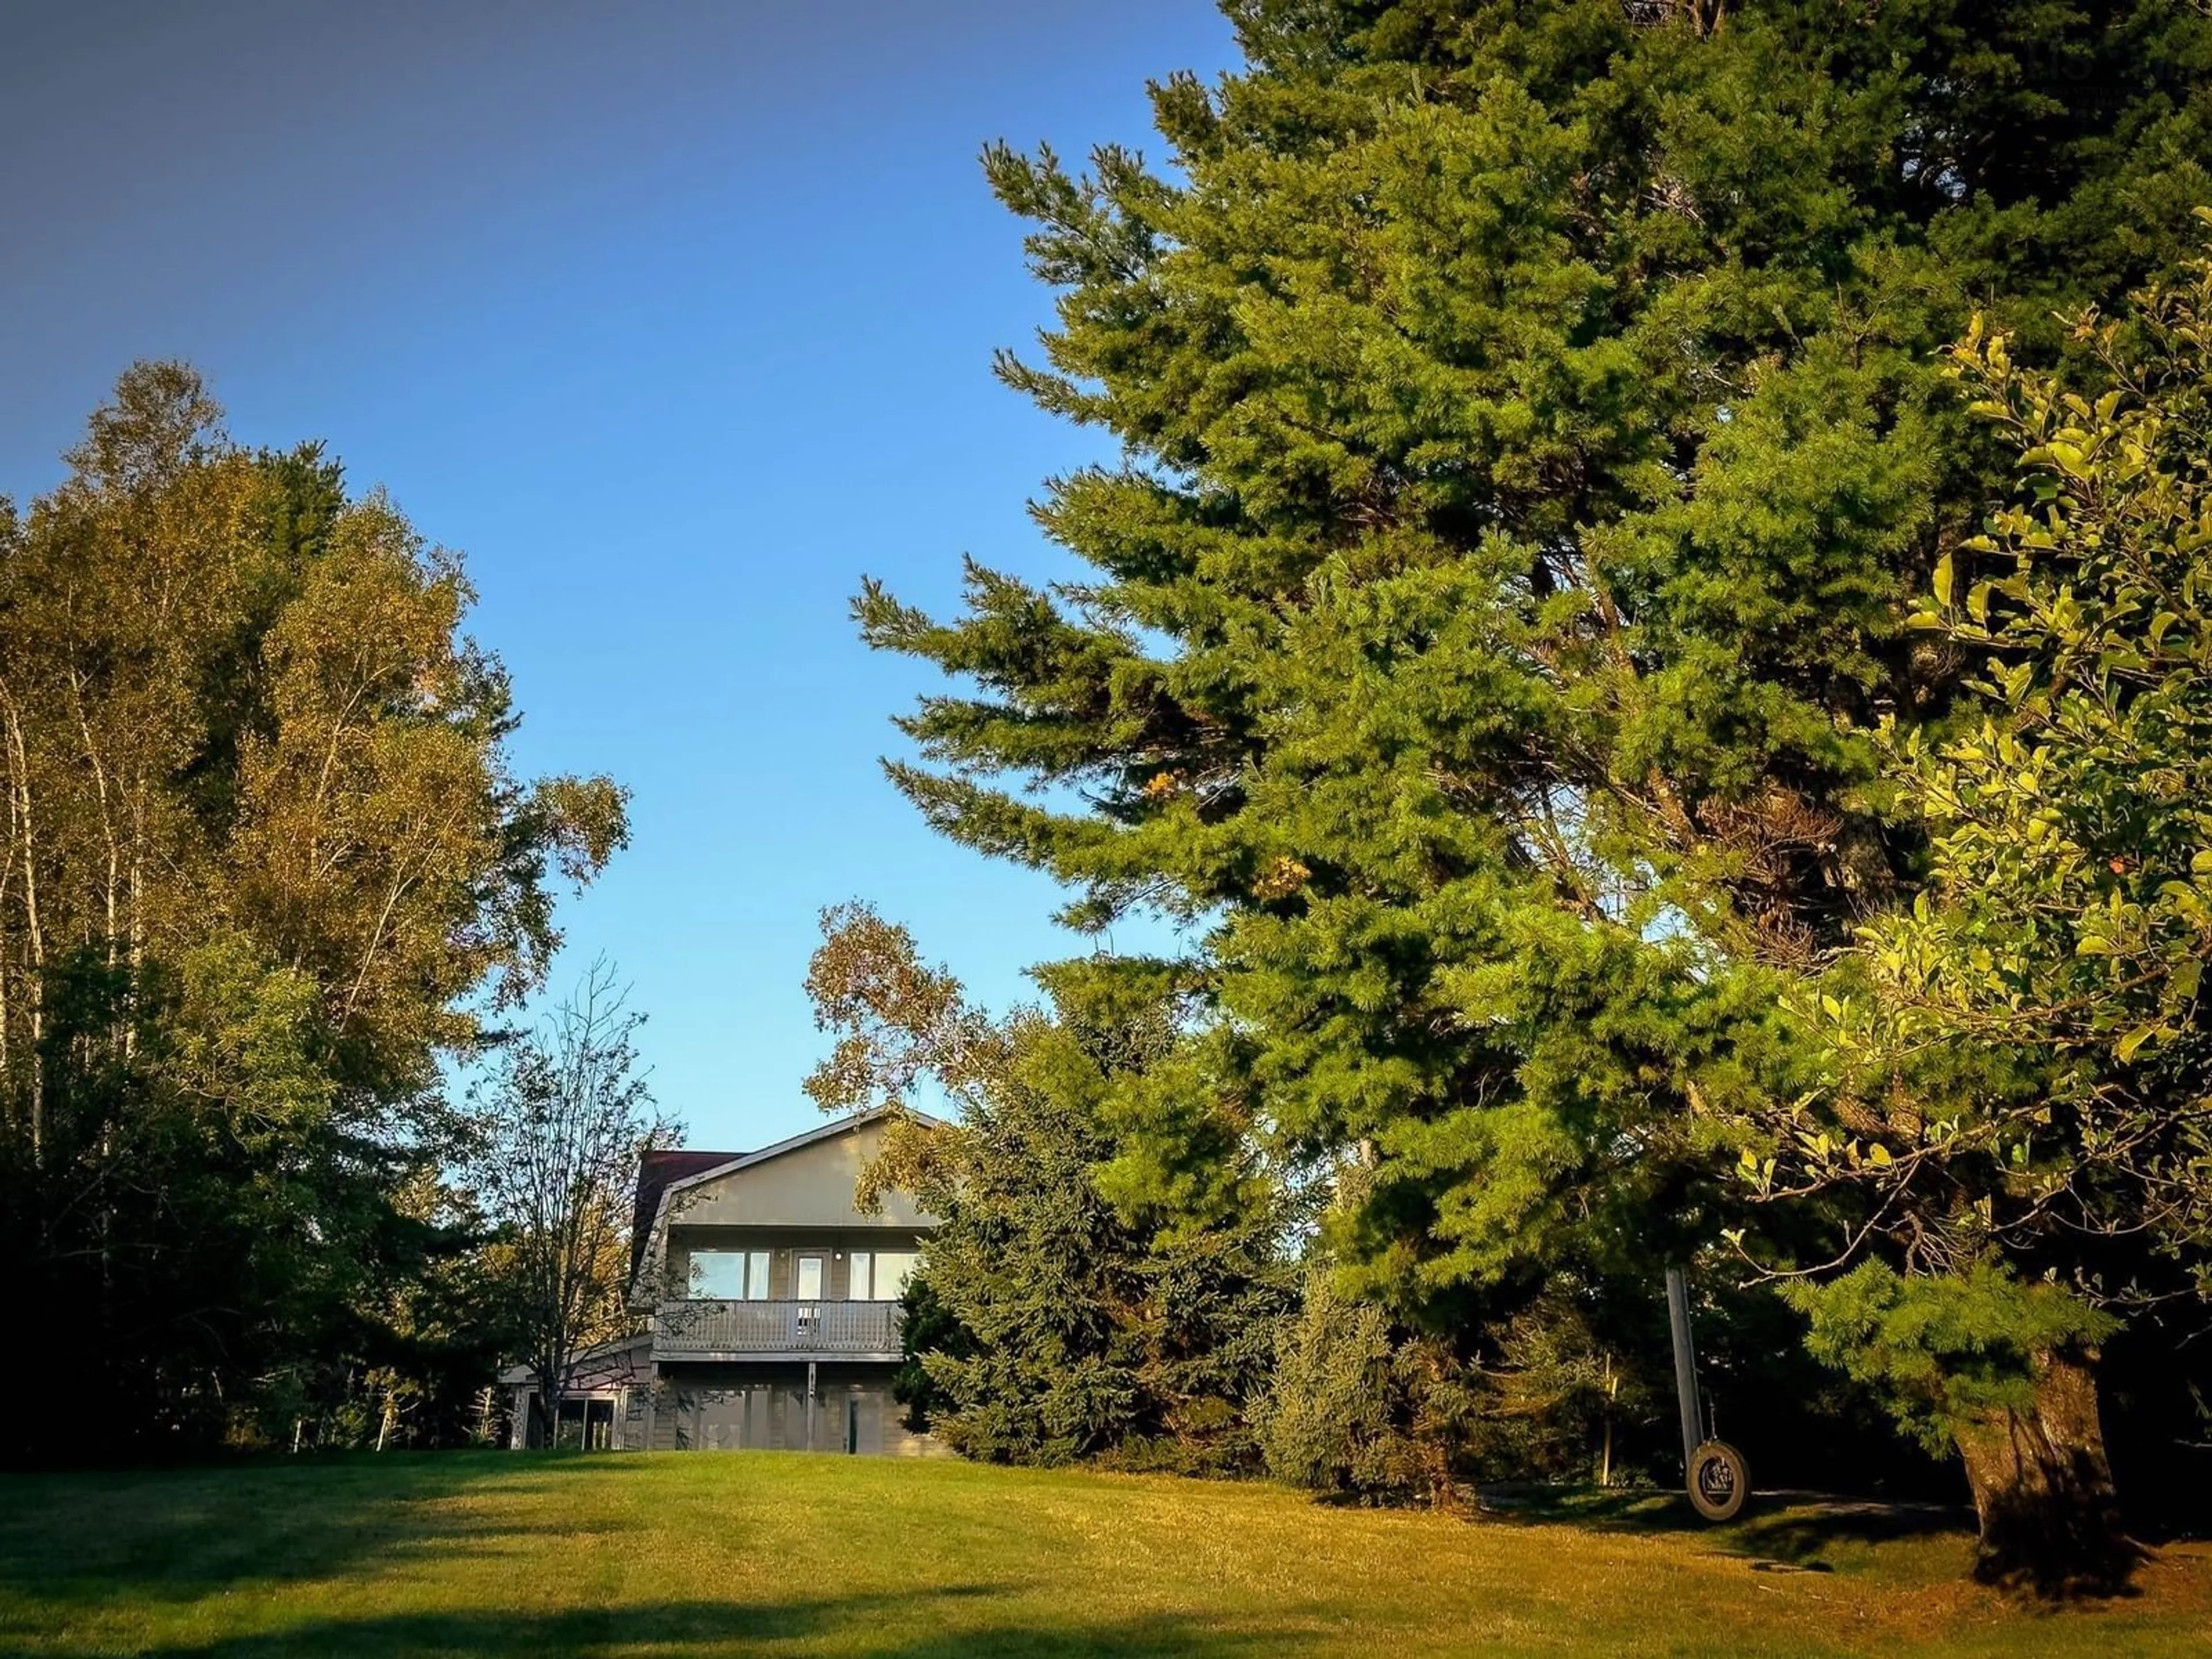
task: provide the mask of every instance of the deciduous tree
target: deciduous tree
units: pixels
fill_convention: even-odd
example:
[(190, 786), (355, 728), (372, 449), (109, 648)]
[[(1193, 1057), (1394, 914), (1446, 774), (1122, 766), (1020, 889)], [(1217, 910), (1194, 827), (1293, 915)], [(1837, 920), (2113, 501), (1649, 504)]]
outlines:
[(1800, 1287), (1820, 1342), (1838, 1361), (1884, 1382), (1907, 1421), (1965, 1455), (1991, 1570), (2053, 1583), (2118, 1577), (2126, 1565), (2094, 1386), (2098, 1344), (2131, 1316), (2202, 1331), (2212, 1278), (2212, 1030), (2200, 992), (2212, 944), (2212, 266), (2202, 265), (2113, 321), (2085, 315), (2074, 336), (2101, 368), (2080, 390), (2014, 361), (2010, 341), (1977, 325), (1952, 362), (1973, 404), (2021, 458), (2021, 489), (1980, 534), (1938, 564), (1921, 622), (1973, 670), (1960, 721), (1948, 736), (1891, 726), (1887, 745), (1905, 802), (1932, 830), (1930, 883), (1911, 907), (1873, 921), (1807, 1012), (1838, 1056), (1831, 1085), (1796, 1103), (1742, 1165), (1763, 1196), (1852, 1196), (1838, 1218), (1842, 1276)]
[[(484, 1014), (534, 986), (557, 942), (549, 889), (554, 870), (584, 881), (626, 837), (623, 792), (605, 778), (518, 779), (506, 755), (515, 718), (503, 669), (460, 631), (471, 594), (457, 556), (428, 548), (381, 495), (355, 498), (318, 447), (255, 453), (230, 443), (200, 376), (182, 364), (135, 367), (91, 420), (64, 483), (21, 513), (0, 506), (0, 1224), (29, 1329), (68, 1330), (86, 1371), (113, 1384), (94, 1449), (107, 1453), (252, 1430), (257, 1399), (374, 1346), (400, 1280), (455, 1241), (403, 1200), (451, 1148), (440, 1060), (472, 1048)], [(4, 1437), (33, 1418), (9, 1404)]]
[(633, 1323), (628, 1304), (632, 1200), (641, 1154), (678, 1139), (674, 1123), (656, 1113), (633, 1041), (644, 1016), (628, 1008), (613, 967), (602, 958), (550, 1015), (545, 1027), (505, 1049), (477, 1097), (474, 1186), (489, 1218), (501, 1230), (499, 1280), (524, 1361), (535, 1375), (549, 1442), (557, 1425), (557, 1405), (575, 1355), (594, 1344), (623, 1334)]

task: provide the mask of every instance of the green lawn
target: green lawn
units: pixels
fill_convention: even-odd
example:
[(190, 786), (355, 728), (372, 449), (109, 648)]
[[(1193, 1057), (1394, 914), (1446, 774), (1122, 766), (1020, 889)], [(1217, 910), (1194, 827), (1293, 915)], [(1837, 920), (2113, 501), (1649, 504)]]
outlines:
[(1702, 1530), (1663, 1499), (1570, 1503), (1535, 1517), (1480, 1520), (1321, 1507), (1280, 1488), (928, 1463), (747, 1453), (715, 1455), (391, 1455), (185, 1472), (0, 1479), (0, 1654), (266, 1656), (413, 1653), (449, 1656), (848, 1656), (889, 1659), (983, 1656), (1411, 1656), (1458, 1654), (2186, 1654), (2212, 1651), (2212, 1549), (2184, 1544), (2164, 1550), (2130, 1601), (2054, 1614), (1961, 1583), (1966, 1537), (1933, 1521), (1773, 1508), (1728, 1531)]

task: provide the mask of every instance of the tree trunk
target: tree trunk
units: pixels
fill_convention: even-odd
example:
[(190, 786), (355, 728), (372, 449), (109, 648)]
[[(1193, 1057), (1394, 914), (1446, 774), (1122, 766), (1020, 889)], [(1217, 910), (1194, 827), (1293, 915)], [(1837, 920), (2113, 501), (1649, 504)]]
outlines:
[(2123, 1532), (2101, 1431), (2094, 1350), (2045, 1353), (2036, 1358), (2033, 1404), (2027, 1409), (1989, 1411), (1960, 1431), (1958, 1437), (1981, 1528), (1975, 1576), (1985, 1582), (2033, 1588), (2045, 1595), (2109, 1593), (2124, 1586), (2142, 1552)]

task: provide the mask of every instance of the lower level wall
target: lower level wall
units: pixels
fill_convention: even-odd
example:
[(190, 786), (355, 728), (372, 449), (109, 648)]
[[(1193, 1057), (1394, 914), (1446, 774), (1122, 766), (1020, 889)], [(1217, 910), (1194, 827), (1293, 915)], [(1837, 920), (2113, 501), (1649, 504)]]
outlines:
[(650, 1444), (655, 1450), (776, 1449), (884, 1455), (928, 1455), (943, 1450), (933, 1438), (905, 1429), (901, 1407), (890, 1395), (889, 1367), (823, 1363), (817, 1368), (811, 1402), (805, 1364), (763, 1363), (756, 1364), (664, 1364), (645, 1408), (650, 1414)]

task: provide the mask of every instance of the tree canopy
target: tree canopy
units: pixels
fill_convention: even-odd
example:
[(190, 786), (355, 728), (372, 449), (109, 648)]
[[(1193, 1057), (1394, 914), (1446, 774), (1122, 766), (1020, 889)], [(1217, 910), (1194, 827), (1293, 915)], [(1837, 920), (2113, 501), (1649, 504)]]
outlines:
[[(1888, 725), (1881, 734), (1903, 800), (1930, 832), (1930, 880), (1911, 904), (1872, 920), (1804, 1010), (1834, 1060), (1822, 1087), (1762, 1114), (1765, 1137), (1741, 1154), (1744, 1176), (1764, 1200), (1838, 1199), (1840, 1279), (1793, 1285), (1820, 1346), (1885, 1387), (1899, 1417), (1931, 1441), (1960, 1443), (1984, 1514), (1985, 1547), (2025, 1558), (2045, 1582), (2119, 1572), (2114, 1540), (2077, 1525), (2050, 1532), (2012, 1487), (2087, 1488), (2099, 1505), (2110, 1485), (2086, 1365), (2130, 1316), (2183, 1336), (2200, 1328), (2212, 1268), (2212, 1103), (2206, 1097), (2203, 966), (2212, 951), (2211, 660), (2205, 653), (2212, 437), (2203, 393), (2212, 266), (2200, 263), (2176, 283), (2142, 293), (2121, 323), (2086, 313), (2074, 333), (2100, 361), (2080, 392), (2015, 362), (2007, 340), (1975, 325), (1954, 355), (1954, 372), (2020, 457), (2021, 486), (1981, 533), (1938, 564), (1920, 623), (1976, 667), (1948, 738)], [(2024, 1428), (2069, 1420), (2063, 1437)], [(1990, 1534), (2025, 1534), (2008, 1552)]]

